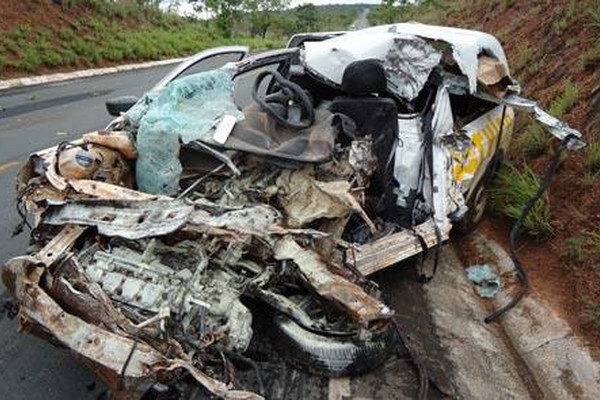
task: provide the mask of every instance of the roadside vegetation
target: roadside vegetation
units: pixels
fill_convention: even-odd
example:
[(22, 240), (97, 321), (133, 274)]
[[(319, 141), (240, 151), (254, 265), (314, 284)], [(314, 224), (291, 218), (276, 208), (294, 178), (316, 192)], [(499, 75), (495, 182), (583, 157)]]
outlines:
[[(210, 47), (232, 44), (249, 45), (254, 51), (283, 47), (290, 35), (298, 32), (324, 30), (340, 30), (348, 28), (365, 6), (359, 5), (339, 5), (318, 7), (309, 4), (290, 9), (283, 9), (289, 3), (278, 0), (245, 0), (237, 3), (239, 7), (226, 11), (215, 18), (205, 20), (181, 16), (158, 9), (158, 1), (66, 0), (24, 0), (17, 2), (10, 0), (0, 0), (3, 17), (0, 23), (0, 79), (18, 76), (77, 69), (186, 56)], [(198, 10), (213, 13), (231, 2), (223, 0), (211, 0), (196, 4)]]
[[(490, 204), (491, 208), (511, 218), (516, 219), (520, 216), (522, 210), (529, 199), (537, 192), (540, 183), (536, 174), (531, 168), (526, 165), (521, 169), (509, 164), (504, 164), (499, 171), (496, 179), (495, 186), (489, 190), (490, 194)], [(535, 236), (540, 239), (548, 238), (554, 231), (551, 223), (548, 197), (544, 195), (535, 205), (523, 222), (523, 229), (530, 235)]]
[[(565, 316), (575, 327), (597, 343), (600, 338), (600, 225), (600, 97), (600, 0), (457, 0), (427, 0), (415, 2), (386, 0), (368, 15), (371, 24), (412, 21), (454, 26), (486, 31), (495, 35), (501, 41), (509, 59), (512, 73), (522, 85), (524, 95), (536, 99), (552, 114), (564, 120), (583, 133), (588, 146), (582, 151), (569, 154), (563, 161), (545, 199), (536, 207), (524, 227), (525, 236), (520, 244), (520, 253), (525, 265), (530, 267), (533, 286), (560, 308), (570, 311)], [(510, 152), (506, 158), (509, 165), (502, 168), (490, 192), (490, 213), (486, 227), (497, 231), (497, 237), (504, 237), (528, 197), (534, 192), (558, 141), (547, 134), (539, 124), (525, 115), (517, 119)]]

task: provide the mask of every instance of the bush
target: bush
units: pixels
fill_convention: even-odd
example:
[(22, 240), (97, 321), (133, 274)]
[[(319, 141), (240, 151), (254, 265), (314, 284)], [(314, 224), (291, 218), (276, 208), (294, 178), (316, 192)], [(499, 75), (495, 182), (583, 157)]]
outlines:
[(566, 248), (566, 252), (565, 256), (572, 262), (579, 265), (583, 264), (586, 260), (586, 256), (584, 248), (584, 239), (577, 237), (572, 237), (565, 239), (564, 243)]
[(119, 48), (111, 46), (108, 46), (102, 49), (102, 51), (101, 56), (107, 60), (110, 61), (114, 62), (118, 62), (123, 61), (124, 57), (123, 53)]
[[(490, 207), (492, 211), (502, 214), (514, 219), (519, 217), (523, 208), (527, 202), (537, 191), (539, 187), (539, 182), (538, 178), (531, 168), (525, 165), (522, 171), (509, 164), (505, 164), (501, 168), (495, 181), (493, 187), (489, 190), (490, 196)], [(523, 229), (529, 235), (541, 238), (546, 238), (554, 232), (550, 220), (550, 210), (547, 196), (543, 196), (535, 205), (523, 222)]]
[(60, 52), (53, 50), (48, 50), (50, 51), (46, 51), (42, 52), (42, 62), (45, 66), (49, 67), (53, 67), (61, 65), (64, 65), (64, 63), (62, 55)]
[(600, 30), (600, 1), (597, 1), (590, 7), (589, 12), (590, 22), (590, 26), (598, 30)]
[(579, 97), (579, 91), (576, 85), (575, 85), (569, 81), (565, 86), (562, 93), (552, 101), (548, 111), (550, 114), (558, 118), (560, 118), (571, 110), (573, 106), (577, 101)]
[(35, 46), (28, 45), (22, 51), (18, 66), (25, 71), (30, 72), (34, 72), (41, 66), (42, 62), (42, 58), (37, 48), (33, 47)]
[(64, 49), (60, 51), (62, 56), (62, 61), (64, 65), (75, 65), (77, 62), (77, 54), (71, 50), (69, 49)]
[(526, 129), (517, 140), (518, 145), (524, 155), (530, 157), (538, 157), (546, 152), (548, 145), (548, 136), (541, 125), (537, 122), (533, 122), (527, 126)]
[(582, 179), (582, 184), (586, 186), (592, 186), (596, 185), (598, 177), (599, 176), (595, 173), (588, 171), (586, 171), (583, 176)]
[(592, 69), (597, 68), (600, 64), (600, 42), (593, 47), (585, 51), (581, 56), (581, 63), (584, 68), (588, 69)]
[(586, 294), (581, 296), (584, 308), (581, 316), (585, 325), (590, 327), (594, 329), (600, 330), (600, 305), (593, 301), (589, 299)]
[[(218, 34), (215, 25), (212, 21), (200, 21), (163, 13), (148, 2), (140, 1), (118, 2), (103, 0), (69, 0), (62, 3), (67, 11), (75, 7), (86, 7), (89, 11), (80, 18), (69, 21), (69, 25), (44, 28), (33, 25), (22, 25), (12, 29), (0, 38), (0, 70), (6, 69), (7, 64), (28, 73), (36, 73), (41, 66), (54, 67), (69, 65), (92, 67), (96, 66), (104, 61), (114, 63), (186, 56), (210, 47), (226, 44), (249, 43), (253, 50), (270, 49), (283, 46), (284, 40), (239, 38), (225, 39)], [(345, 13), (344, 18), (350, 18)], [(246, 26), (242, 20), (241, 25)]]
[(587, 146), (584, 161), (586, 168), (591, 172), (597, 172), (600, 168), (600, 142), (590, 142)]
[(8, 62), (7, 58), (4, 55), (0, 54), (0, 73), (4, 69)]
[(516, 70), (526, 69), (533, 60), (535, 53), (534, 48), (528, 43), (524, 43), (519, 47), (517, 51), (516, 62)]

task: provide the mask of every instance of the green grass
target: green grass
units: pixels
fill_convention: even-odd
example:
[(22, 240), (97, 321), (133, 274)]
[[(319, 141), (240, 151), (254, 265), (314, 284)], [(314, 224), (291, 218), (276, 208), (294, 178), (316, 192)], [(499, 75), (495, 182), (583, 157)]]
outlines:
[(591, 171), (586, 171), (581, 179), (582, 185), (590, 187), (596, 185), (599, 177), (597, 173), (589, 172)]
[(579, 2), (579, 0), (570, 0), (565, 6), (561, 7), (557, 7), (555, 10), (555, 20), (553, 24), (554, 32), (560, 37), (564, 32), (574, 21), (581, 13), (580, 11), (582, 6)]
[(583, 321), (586, 325), (596, 329), (600, 330), (600, 305), (593, 301), (586, 295), (581, 295), (580, 298), (582, 302), (584, 309), (581, 316)]
[(517, 70), (526, 69), (530, 65), (533, 60), (535, 55), (535, 51), (533, 47), (528, 43), (524, 43), (518, 48), (516, 56), (516, 64), (515, 66)]
[[(501, 167), (493, 186), (489, 191), (490, 197), (490, 207), (492, 211), (509, 217), (513, 219), (517, 219), (529, 198), (535, 194), (539, 187), (539, 182), (538, 178), (531, 168), (526, 165), (520, 170), (510, 164), (506, 164)], [(546, 238), (553, 234), (553, 228), (550, 221), (550, 211), (548, 198), (544, 196), (539, 200), (525, 219), (523, 223), (523, 230), (531, 236), (542, 238)]]
[(35, 72), (42, 64), (42, 58), (38, 49), (32, 45), (27, 45), (22, 51), (22, 55), (18, 66), (22, 69), (27, 72)]
[(501, 1), (502, 7), (505, 10), (513, 6), (516, 2), (516, 0), (503, 0)]
[(581, 58), (581, 63), (584, 69), (594, 69), (600, 66), (600, 40), (594, 44), (594, 46), (582, 53)]
[(592, 247), (592, 249), (595, 253), (600, 254), (600, 227), (598, 227), (594, 230), (586, 233), (587, 244)]
[(570, 111), (579, 98), (579, 90), (576, 85), (569, 81), (566, 84), (562, 92), (551, 102), (548, 112), (555, 117), (560, 118)]
[(523, 133), (517, 138), (517, 147), (525, 156), (534, 158), (540, 156), (545, 153), (548, 147), (548, 135), (540, 124), (534, 121), (528, 125)]
[(590, 21), (589, 25), (594, 28), (600, 30), (600, 1), (595, 1), (593, 5), (589, 8), (589, 13)]
[(585, 152), (584, 163), (588, 171), (593, 172), (597, 172), (600, 168), (600, 143), (595, 141), (589, 143), (586, 147)]
[(91, 9), (90, 16), (78, 18), (72, 15), (69, 25), (61, 28), (39, 28), (34, 25), (25, 25), (14, 28), (0, 36), (0, 73), (8, 70), (19, 71), (29, 74), (39, 73), (41, 68), (55, 68), (63, 66), (74, 66), (80, 68), (91, 68), (107, 63), (115, 64), (187, 56), (208, 48), (230, 44), (247, 44), (253, 51), (284, 47), (286, 37), (251, 38), (240, 36), (227, 39), (220, 37), (215, 27), (210, 22), (193, 20), (162, 13), (152, 7), (138, 6), (136, 2), (120, 3), (101, 0), (71, 0), (68, 4), (63, 2), (65, 13), (75, 6), (84, 5)]
[(564, 240), (564, 244), (566, 249), (566, 253), (565, 255), (569, 261), (579, 265), (583, 264), (587, 259), (586, 253), (584, 248), (585, 240), (579, 237), (571, 237)]

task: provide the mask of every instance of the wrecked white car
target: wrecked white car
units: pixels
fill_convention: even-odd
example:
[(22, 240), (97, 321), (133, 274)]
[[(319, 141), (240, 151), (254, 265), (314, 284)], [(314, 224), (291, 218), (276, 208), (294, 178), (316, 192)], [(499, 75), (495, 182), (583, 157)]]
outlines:
[[(18, 206), (31, 230), (32, 253), (8, 261), (2, 277), (18, 303), (21, 327), (71, 350), (105, 380), (117, 398), (137, 398), (157, 382), (167, 385), (189, 376), (215, 395), (227, 399), (262, 398), (258, 394), (238, 389), (223, 360), (244, 354), (253, 338), (253, 314), (272, 314), (272, 324), (278, 332), (280, 350), (290, 362), (313, 372), (337, 376), (363, 373), (378, 366), (396, 344), (393, 313), (368, 275), (446, 242), (453, 227), (469, 230), (482, 216), (486, 198), (484, 190), (511, 138), (515, 108), (530, 112), (570, 148), (581, 147), (580, 134), (540, 109), (535, 102), (521, 98), (498, 40), (481, 32), (413, 24), (395, 24), (346, 33), (296, 35), (288, 48), (247, 57), (246, 47), (227, 47), (202, 52), (177, 67), (141, 99), (118, 99), (107, 104), (114, 114), (124, 110), (106, 129), (31, 155), (18, 177)], [(234, 56), (234, 62), (221, 63), (223, 56)], [(192, 74), (202, 64), (213, 68)]]

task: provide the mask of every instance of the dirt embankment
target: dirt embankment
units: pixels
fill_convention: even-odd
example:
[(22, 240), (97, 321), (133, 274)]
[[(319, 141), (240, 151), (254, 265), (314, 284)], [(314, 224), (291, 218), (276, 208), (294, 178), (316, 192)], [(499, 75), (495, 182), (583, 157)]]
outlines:
[(108, 0), (19, 0), (0, 0), (0, 79), (67, 71), (186, 56), (210, 47), (233, 43), (250, 45), (253, 49), (279, 47), (283, 40), (241, 37), (225, 39), (206, 21), (196, 20), (164, 13), (155, 7), (134, 2), (116, 2)]
[[(561, 0), (557, 1), (493, 1), (464, 2), (443, 18), (444, 24), (479, 29), (493, 34), (501, 40), (512, 66), (512, 72), (522, 85), (524, 95), (534, 98), (547, 108), (560, 97), (567, 85), (576, 87), (577, 97), (562, 118), (583, 133), (588, 149), (570, 154), (561, 166), (549, 191), (552, 224), (556, 233), (548, 241), (521, 240), (519, 252), (529, 273), (533, 288), (552, 304), (575, 329), (592, 343), (599, 343), (600, 335), (600, 174), (594, 157), (600, 157), (598, 146), (600, 140), (600, 1), (585, 1)], [(518, 164), (527, 163), (540, 175), (548, 165), (556, 140), (551, 141), (545, 154), (535, 157), (523, 155), (518, 137), (526, 130), (527, 120), (523, 117), (513, 139), (511, 161)], [(481, 227), (494, 238), (507, 246), (507, 235), (512, 222), (501, 217), (489, 215)]]

